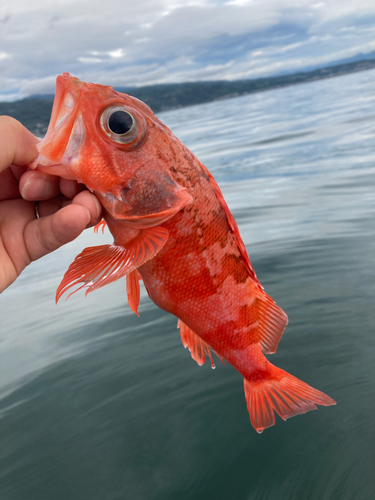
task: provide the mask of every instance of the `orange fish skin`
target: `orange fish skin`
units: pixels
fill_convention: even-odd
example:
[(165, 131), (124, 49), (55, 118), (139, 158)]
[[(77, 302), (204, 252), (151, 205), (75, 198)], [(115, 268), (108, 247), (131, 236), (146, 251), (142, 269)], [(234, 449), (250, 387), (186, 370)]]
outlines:
[[(316, 408), (316, 404), (327, 406), (336, 403), (331, 398), (271, 364), (263, 354), (275, 352), (287, 323), (287, 316), (264, 291), (255, 274), (235, 222), (213, 177), (192, 153), (157, 119), (146, 105), (135, 99), (103, 86), (83, 83), (67, 74), (58, 77), (56, 97), (49, 130), (39, 150), (50, 161), (37, 167), (41, 170), (81, 181), (98, 196), (105, 210), (105, 219), (114, 238), (114, 244), (121, 255), (122, 249), (136, 248), (132, 254), (124, 254), (121, 270), (112, 270), (117, 257), (112, 257), (107, 268), (102, 267), (102, 256), (95, 256), (95, 249), (86, 249), (69, 268), (58, 290), (58, 298), (69, 288), (79, 282), (94, 289), (129, 273), (139, 272), (149, 295), (156, 305), (178, 317), (182, 337), (192, 352), (199, 345), (194, 358), (201, 364), (210, 348), (235, 367), (244, 377), (246, 401), (252, 424), (259, 433), (275, 423), (274, 411), (284, 419)], [(113, 144), (101, 129), (103, 112), (117, 105), (124, 105), (137, 122), (133, 143)], [(128, 295), (137, 288), (138, 279), (134, 276), (128, 283)], [(137, 312), (137, 301), (135, 292), (131, 308)]]
[(138, 269), (145, 284), (150, 297), (159, 307), (177, 316), (216, 351), (237, 368), (244, 376), (249, 375), (254, 366), (254, 362), (241, 361), (245, 350), (259, 340), (251, 326), (254, 322), (250, 305), (253, 300), (251, 292), (263, 294), (260, 284), (256, 279), (250, 277), (243, 262), (235, 238), (228, 225), (225, 213), (218, 200), (210, 184), (206, 173), (199, 161), (185, 149), (184, 154), (185, 161), (180, 163), (175, 174), (176, 179), (182, 186), (187, 186), (194, 199), (192, 203), (162, 225), (168, 229), (170, 236), (162, 250), (151, 260)]

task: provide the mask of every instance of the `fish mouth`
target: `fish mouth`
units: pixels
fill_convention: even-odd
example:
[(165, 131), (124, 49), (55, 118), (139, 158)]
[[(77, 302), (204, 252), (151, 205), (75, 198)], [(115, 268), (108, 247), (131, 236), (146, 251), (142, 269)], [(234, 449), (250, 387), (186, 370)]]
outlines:
[[(79, 155), (86, 136), (85, 127), (81, 114), (79, 113), (76, 117), (73, 124), (65, 151), (63, 153), (61, 159), (54, 159), (48, 154), (49, 152), (48, 147), (46, 148), (46, 143), (47, 141), (47, 146), (53, 141), (53, 137), (48, 136), (48, 131), (45, 138), (37, 146), (37, 150), (39, 151), (39, 155), (28, 167), (46, 174), (59, 176), (65, 179), (72, 180), (76, 180), (82, 182), (73, 172), (71, 169)], [(47, 155), (44, 154), (46, 149), (47, 149)]]
[(43, 156), (56, 162), (62, 163), (62, 159), (67, 148), (75, 125), (77, 116), (79, 112), (79, 106), (83, 82), (82, 82), (66, 73), (64, 73), (56, 78), (56, 91), (50, 121), (47, 132), (44, 138), (38, 146), (38, 150)]
[(73, 173), (72, 169), (78, 157), (86, 136), (85, 128), (82, 116), (79, 110), (79, 104), (83, 82), (71, 76), (66, 72), (56, 78), (56, 92), (49, 125), (46, 135), (37, 146), (39, 156), (28, 166), (30, 169), (37, 170), (46, 174), (55, 175), (71, 180), (81, 180)]

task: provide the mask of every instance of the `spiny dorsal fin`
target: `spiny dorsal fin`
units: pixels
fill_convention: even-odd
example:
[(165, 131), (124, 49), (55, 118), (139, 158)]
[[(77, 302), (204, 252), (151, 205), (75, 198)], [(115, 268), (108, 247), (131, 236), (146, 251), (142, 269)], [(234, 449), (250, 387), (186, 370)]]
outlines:
[(235, 238), (242, 258), (253, 284), (250, 288), (250, 293), (252, 297), (255, 295), (255, 301), (253, 305), (255, 323), (254, 334), (263, 352), (267, 354), (275, 353), (279, 342), (288, 323), (288, 318), (284, 311), (265, 293), (253, 269), (245, 246), (240, 235), (239, 230), (234, 218), (227, 205), (219, 187), (207, 168), (203, 166), (205, 171), (208, 176), (211, 187), (213, 188), (218, 200), (226, 215), (229, 226)]
[(245, 246), (243, 242), (236, 222), (232, 214), (229, 209), (221, 191), (218, 185), (213, 177), (206, 167), (202, 165), (209, 179), (210, 184), (214, 191), (218, 200), (226, 215), (228, 222), (230, 228), (236, 240), (238, 248), (246, 268), (250, 276), (256, 283), (262, 290), (263, 288), (258, 280), (255, 272), (252, 266)]

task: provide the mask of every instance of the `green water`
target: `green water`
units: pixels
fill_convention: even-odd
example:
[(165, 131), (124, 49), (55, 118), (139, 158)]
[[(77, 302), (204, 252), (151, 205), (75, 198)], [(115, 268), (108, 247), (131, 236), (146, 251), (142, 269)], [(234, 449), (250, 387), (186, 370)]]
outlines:
[(289, 324), (272, 362), (333, 397), (338, 404), (285, 421), (277, 418), (275, 426), (258, 435), (250, 425), (243, 392), (242, 377), (230, 366), (198, 367), (181, 344), (175, 318), (154, 307), (143, 289), (139, 319), (128, 309), (123, 280), (96, 292), (86, 299), (77, 295), (55, 307), (53, 294), (67, 266), (84, 246), (111, 241), (110, 235), (96, 236), (90, 232), (57, 253), (31, 266), (0, 298), (2, 323), (0, 338), (0, 500), (230, 499), (243, 500), (365, 500), (375, 498), (375, 334), (375, 269), (375, 124), (374, 70), (361, 73), (165, 113), (160, 116), (213, 172), (238, 222), (253, 265), (265, 289), (289, 315)]

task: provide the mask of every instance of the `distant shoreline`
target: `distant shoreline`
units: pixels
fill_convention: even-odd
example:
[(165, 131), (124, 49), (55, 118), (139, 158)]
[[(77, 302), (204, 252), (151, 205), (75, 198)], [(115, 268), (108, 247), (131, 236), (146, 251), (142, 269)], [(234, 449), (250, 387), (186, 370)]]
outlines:
[[(375, 68), (375, 59), (364, 59), (358, 61), (330, 66), (309, 71), (280, 76), (246, 80), (229, 81), (225, 80), (198, 82), (190, 82), (174, 84), (162, 84), (130, 88), (115, 88), (121, 92), (125, 92), (143, 101), (150, 106), (155, 113), (225, 99), (309, 82), (326, 79)], [(18, 120), (34, 133), (39, 136), (43, 136), (47, 130), (53, 102), (54, 95), (39, 95), (12, 102), (0, 102), (0, 113), (12, 116)]]
[(301, 72), (280, 76), (246, 80), (229, 81), (225, 80), (201, 82), (190, 82), (175, 84), (164, 84), (141, 87), (127, 88), (116, 88), (116, 90), (128, 93), (147, 103), (155, 113), (202, 103), (215, 101), (288, 86), (303, 83), (334, 77), (375, 68), (375, 59), (365, 59), (356, 62), (334, 65), (309, 71)]
[[(252, 94), (283, 88), (291, 86), (303, 84), (308, 83), (315, 81), (323, 80), (337, 77), (368, 70), (375, 69), (375, 59), (374, 64), (369, 67), (366, 67), (349, 70), (341, 73), (337, 73), (313, 78), (298, 82), (281, 84), (273, 87), (260, 89), (247, 92), (245, 92), (242, 94), (237, 94), (239, 93), (225, 95), (225, 96), (213, 99), (211, 102), (222, 100), (229, 98), (237, 97)], [(175, 107), (171, 109), (176, 109)]]

